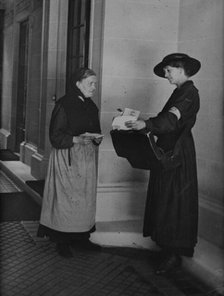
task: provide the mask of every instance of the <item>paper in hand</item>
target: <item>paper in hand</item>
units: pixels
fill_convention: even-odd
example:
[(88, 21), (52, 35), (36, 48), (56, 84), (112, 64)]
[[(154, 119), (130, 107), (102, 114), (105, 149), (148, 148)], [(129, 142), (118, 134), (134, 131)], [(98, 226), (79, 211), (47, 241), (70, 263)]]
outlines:
[(125, 123), (128, 121), (133, 121), (133, 122), (137, 120), (139, 116), (140, 112), (140, 111), (128, 108), (125, 108), (123, 114), (114, 118), (112, 123), (112, 127), (113, 129), (124, 130), (128, 130), (131, 128), (126, 127)]
[(93, 139), (97, 139), (105, 137), (104, 136), (104, 135), (97, 133), (91, 133), (87, 132), (85, 133), (80, 135), (80, 136), (85, 137), (86, 137)]

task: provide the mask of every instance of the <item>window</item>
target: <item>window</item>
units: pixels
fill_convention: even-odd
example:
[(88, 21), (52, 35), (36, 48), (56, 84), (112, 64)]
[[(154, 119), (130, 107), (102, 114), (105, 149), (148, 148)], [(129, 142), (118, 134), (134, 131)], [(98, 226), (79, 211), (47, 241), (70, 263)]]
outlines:
[(68, 28), (68, 32), (67, 55), (67, 62), (66, 85), (67, 90), (69, 86), (69, 82), (71, 75), (77, 68), (82, 67), (88, 67), (89, 45), (89, 41), (90, 19), (90, 10), (91, 0), (70, 0), (69, 3)]

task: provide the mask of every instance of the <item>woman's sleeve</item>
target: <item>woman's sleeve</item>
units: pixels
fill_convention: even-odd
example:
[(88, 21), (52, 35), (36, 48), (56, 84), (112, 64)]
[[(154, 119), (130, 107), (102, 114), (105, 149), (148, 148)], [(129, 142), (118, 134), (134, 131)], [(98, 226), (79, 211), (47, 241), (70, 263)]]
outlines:
[(159, 134), (168, 133), (176, 130), (178, 126), (178, 118), (173, 113), (169, 112), (162, 112), (164, 113), (159, 113), (156, 117), (150, 118), (149, 119), (145, 121), (146, 125), (146, 130), (147, 132), (151, 132), (155, 134)]
[(175, 102), (167, 111), (159, 113), (156, 117), (150, 118), (145, 121), (146, 125), (146, 131), (151, 132), (156, 134), (160, 134), (172, 132), (179, 128), (187, 122), (191, 122), (191, 126), (193, 126), (195, 122), (197, 113), (199, 109), (199, 97), (198, 92), (195, 88), (185, 93), (176, 100)]
[(73, 136), (71, 132), (69, 129), (66, 115), (64, 110), (61, 104), (57, 103), (52, 113), (51, 121), (50, 122), (49, 135), (50, 141), (53, 147), (57, 149), (64, 149), (72, 147), (74, 145), (73, 140)]

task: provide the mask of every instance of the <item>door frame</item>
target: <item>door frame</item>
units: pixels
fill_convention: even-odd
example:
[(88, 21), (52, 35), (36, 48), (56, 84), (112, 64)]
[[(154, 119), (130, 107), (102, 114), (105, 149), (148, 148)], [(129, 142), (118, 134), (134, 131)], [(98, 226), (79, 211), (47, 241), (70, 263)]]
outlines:
[[(28, 83), (29, 61), (29, 28), (30, 26), (29, 21), (29, 17), (19, 22), (18, 51), (17, 73), (16, 82), (17, 80), (16, 91), (16, 107), (15, 114), (16, 112), (15, 121), (15, 138), (14, 151), (19, 153), (20, 149), (20, 144), (25, 141), (26, 118), (26, 111), (28, 88)], [(21, 68), (23, 65), (19, 66), (21, 62), (25, 63), (25, 71), (23, 70), (24, 78), (20, 85)], [(19, 98), (20, 89), (21, 85), (24, 89), (22, 95), (24, 97)], [(25, 35), (22, 36), (22, 25), (25, 24)], [(25, 44), (25, 49), (22, 48), (23, 44)], [(24, 37), (24, 42), (22, 45), (21, 43)], [(24, 130), (22, 131), (18, 131), (19, 128)], [(19, 124), (22, 127), (18, 127)], [(19, 103), (19, 99), (21, 100)]]

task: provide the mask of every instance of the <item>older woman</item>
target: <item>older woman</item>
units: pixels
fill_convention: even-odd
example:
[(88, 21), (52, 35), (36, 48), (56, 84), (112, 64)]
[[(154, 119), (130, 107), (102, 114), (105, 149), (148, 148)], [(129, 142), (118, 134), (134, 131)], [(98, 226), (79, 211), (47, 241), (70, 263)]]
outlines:
[(87, 68), (81, 68), (72, 76), (71, 83), (71, 87), (67, 94), (57, 101), (52, 114), (49, 131), (50, 141), (53, 147), (50, 155), (47, 175), (45, 183), (44, 193), (39, 227), (37, 235), (41, 237), (47, 236), (53, 241), (57, 243), (57, 250), (60, 255), (66, 257), (73, 257), (70, 245), (90, 249), (97, 250), (101, 247), (94, 244), (89, 240), (91, 232), (95, 232), (96, 192), (96, 159), (97, 147), (102, 140), (100, 124), (98, 116), (98, 108), (91, 99), (96, 89), (96, 85), (97, 79), (94, 71)]

